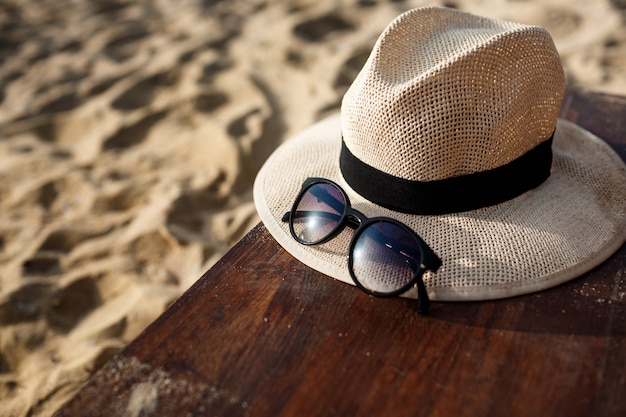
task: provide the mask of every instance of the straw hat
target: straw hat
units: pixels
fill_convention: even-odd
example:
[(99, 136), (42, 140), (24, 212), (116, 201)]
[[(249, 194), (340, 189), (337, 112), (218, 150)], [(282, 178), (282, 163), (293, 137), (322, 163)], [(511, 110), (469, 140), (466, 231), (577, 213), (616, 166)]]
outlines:
[(436, 273), (425, 273), (424, 281), (431, 299), (444, 301), (494, 299), (546, 289), (576, 277), (598, 265), (619, 249), (626, 239), (626, 166), (607, 144), (589, 132), (558, 117), (565, 86), (564, 73), (552, 39), (543, 28), (479, 17), (452, 9), (429, 7), (406, 12), (393, 21), (381, 35), (363, 68), (343, 99), (341, 113), (315, 124), (284, 143), (266, 160), (254, 183), (254, 200), (260, 216), (273, 238), (299, 261), (333, 278), (353, 284), (346, 264), (351, 229), (320, 246), (305, 246), (295, 242), (281, 217), (289, 211), (306, 177), (324, 177), (341, 184), (355, 208), (368, 216), (388, 216), (403, 222), (420, 235), (444, 262)]

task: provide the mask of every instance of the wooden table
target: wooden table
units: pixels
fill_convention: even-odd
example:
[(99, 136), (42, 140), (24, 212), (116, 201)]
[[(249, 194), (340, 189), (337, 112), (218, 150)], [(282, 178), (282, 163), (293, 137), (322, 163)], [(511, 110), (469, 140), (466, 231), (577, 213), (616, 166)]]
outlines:
[[(263, 226), (259, 224), (142, 334), (91, 378), (81, 391), (56, 413), (60, 416), (256, 416), (626, 416), (626, 245), (604, 264), (579, 279), (540, 293), (498, 301), (463, 303), (433, 303), (429, 316), (418, 315), (415, 301), (403, 299), (376, 299), (303, 266), (278, 246)], [(561, 114), (608, 140), (626, 161), (626, 98), (568, 90)]]

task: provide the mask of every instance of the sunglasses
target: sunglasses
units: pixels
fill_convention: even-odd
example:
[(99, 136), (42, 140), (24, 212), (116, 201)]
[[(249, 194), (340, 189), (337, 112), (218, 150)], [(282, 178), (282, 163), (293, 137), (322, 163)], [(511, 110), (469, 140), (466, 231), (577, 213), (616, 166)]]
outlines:
[(354, 230), (349, 249), (348, 266), (350, 274), (357, 287), (369, 294), (379, 297), (392, 297), (404, 293), (413, 287), (417, 287), (419, 313), (427, 313), (430, 302), (422, 277), (426, 270), (436, 272), (441, 265), (441, 260), (415, 232), (403, 223), (387, 217), (369, 218), (352, 207), (346, 194), (340, 186), (329, 180), (321, 178), (308, 178), (303, 184), (290, 212), (283, 216), (282, 221), (288, 221), (291, 234), (296, 241), (304, 245), (317, 245), (328, 241), (335, 237), (347, 226)]

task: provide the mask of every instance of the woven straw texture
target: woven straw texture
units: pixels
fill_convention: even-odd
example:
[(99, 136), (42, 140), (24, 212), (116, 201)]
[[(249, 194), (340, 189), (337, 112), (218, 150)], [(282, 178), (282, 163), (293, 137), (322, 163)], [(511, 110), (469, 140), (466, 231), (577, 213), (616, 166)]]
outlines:
[(553, 132), (565, 86), (565, 81), (560, 59), (550, 36), (543, 28), (477, 17), (466, 13), (439, 8), (425, 8), (404, 14), (393, 22), (380, 37), (368, 61), (344, 97), (342, 107), (342, 131), (347, 146), (358, 159), (380, 170), (404, 179), (425, 181), (436, 180), (494, 168), (505, 164), (518, 157), (549, 137)]
[[(254, 200), (261, 219), (275, 239), (298, 260), (334, 278), (352, 284), (346, 261), (352, 231), (348, 229), (331, 241), (314, 247), (299, 245), (289, 234), (288, 224), (282, 222), (306, 177), (323, 177), (338, 182), (346, 192), (354, 208), (369, 216), (390, 216), (410, 226), (442, 259), (443, 265), (436, 274), (426, 273), (424, 280), (431, 299), (443, 301), (495, 299), (543, 290), (576, 277), (605, 261), (626, 241), (626, 166), (605, 142), (572, 123), (557, 119), (564, 77), (552, 42), (542, 29), (484, 19), (449, 10), (428, 8), (415, 10), (399, 17), (380, 38), (370, 58), (344, 100), (341, 114), (317, 123), (286, 142), (273, 153), (258, 174), (254, 187)], [(339, 168), (342, 129), (352, 152), (366, 162), (386, 172), (409, 179), (436, 179), (482, 170), (508, 162), (550, 135), (556, 124), (551, 175), (542, 185), (513, 199), (495, 206), (454, 214), (425, 216), (396, 213), (365, 200), (344, 181)], [(386, 50), (390, 44), (402, 49), (400, 55)], [(462, 112), (458, 106), (462, 100), (470, 100)], [(479, 59), (473, 55), (483, 56), (484, 70), (480, 70)], [(418, 46), (406, 41), (418, 37)], [(440, 34), (453, 27), (452, 35)], [(474, 72), (466, 73), (469, 61)], [(431, 51), (420, 60), (421, 51)], [(507, 65), (490, 61), (507, 60)], [(446, 39), (442, 50), (440, 35)], [(412, 291), (405, 296), (417, 297)], [(407, 62), (396, 61), (406, 56)], [(464, 113), (474, 107), (476, 112)]]

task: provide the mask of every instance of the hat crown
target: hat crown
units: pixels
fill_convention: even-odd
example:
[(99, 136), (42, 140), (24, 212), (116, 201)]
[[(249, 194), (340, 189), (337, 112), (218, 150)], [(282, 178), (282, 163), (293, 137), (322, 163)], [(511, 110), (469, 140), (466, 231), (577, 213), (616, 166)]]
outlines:
[(434, 181), (489, 170), (507, 164), (549, 138), (554, 131), (565, 87), (565, 79), (559, 56), (551, 37), (544, 28), (480, 17), (451, 9), (433, 7), (412, 10), (400, 16), (390, 24), (379, 38), (365, 65), (345, 95), (342, 104), (342, 132), (345, 144), (355, 157), (374, 168), (397, 177), (414, 181)]

